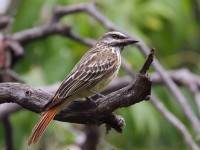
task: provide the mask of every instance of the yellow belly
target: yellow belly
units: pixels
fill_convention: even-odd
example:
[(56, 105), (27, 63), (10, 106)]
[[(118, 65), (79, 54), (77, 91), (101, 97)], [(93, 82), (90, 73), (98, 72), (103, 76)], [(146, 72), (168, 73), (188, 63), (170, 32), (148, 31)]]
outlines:
[(110, 74), (110, 76), (105, 77), (95, 85), (91, 88), (90, 89), (86, 89), (77, 93), (76, 96), (76, 98), (83, 98), (88, 97), (94, 95), (94, 92), (99, 93), (103, 91), (108, 85), (112, 80), (113, 79), (117, 76), (118, 72), (118, 68), (115, 72), (115, 73)]
[(97, 92), (98, 93), (99, 93), (103, 91), (108, 85), (116, 76), (118, 71), (116, 71), (116, 72), (109, 76), (103, 79), (90, 90)]

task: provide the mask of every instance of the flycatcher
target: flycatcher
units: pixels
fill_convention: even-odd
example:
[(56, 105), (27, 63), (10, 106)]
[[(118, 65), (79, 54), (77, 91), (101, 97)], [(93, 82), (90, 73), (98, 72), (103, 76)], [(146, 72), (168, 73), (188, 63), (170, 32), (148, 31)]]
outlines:
[(118, 73), (118, 71), (121, 65), (121, 56), (120, 54), (124, 47), (131, 44), (138, 42), (130, 38), (119, 32), (113, 31), (114, 32), (109, 32), (103, 35), (97, 42), (94, 47), (89, 50), (76, 65), (66, 78), (64, 80), (57, 91), (52, 99), (44, 106), (41, 120), (39, 121), (33, 129), (29, 139), (28, 144), (29, 145), (33, 143), (37, 143), (50, 122), (55, 116), (59, 112), (67, 105), (72, 101), (78, 98), (82, 98), (90, 96), (99, 93), (107, 87), (107, 86)]

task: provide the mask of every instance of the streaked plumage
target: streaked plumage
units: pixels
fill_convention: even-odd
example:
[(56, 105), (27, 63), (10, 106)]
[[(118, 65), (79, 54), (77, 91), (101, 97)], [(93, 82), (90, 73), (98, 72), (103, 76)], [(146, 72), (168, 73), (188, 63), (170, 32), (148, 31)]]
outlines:
[(120, 52), (123, 50), (124, 46), (138, 42), (129, 38), (123, 34), (119, 32), (108, 32), (99, 39), (94, 47), (87, 52), (77, 64), (74, 68), (64, 80), (57, 91), (52, 100), (47, 103), (44, 108), (44, 112), (40, 121), (34, 128), (30, 137), (28, 144), (35, 143), (37, 142), (46, 128), (50, 122), (58, 112), (62, 110), (62, 108), (72, 101), (78, 98), (82, 98), (90, 96), (94, 94), (92, 91), (98, 93), (105, 89), (110, 82), (117, 74), (121, 64), (121, 59)]

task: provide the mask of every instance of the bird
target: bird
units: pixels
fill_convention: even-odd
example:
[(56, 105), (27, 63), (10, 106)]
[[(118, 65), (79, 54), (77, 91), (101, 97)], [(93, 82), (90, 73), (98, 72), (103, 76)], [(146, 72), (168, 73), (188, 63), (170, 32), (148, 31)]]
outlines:
[(58, 113), (66, 106), (71, 102), (79, 98), (86, 98), (93, 95), (97, 94), (104, 90), (111, 81), (117, 76), (119, 69), (121, 65), (121, 53), (125, 46), (139, 42), (131, 38), (118, 31), (111, 31), (106, 33), (101, 37), (97, 41), (95, 45), (89, 50), (88, 50), (67, 76), (61, 84), (53, 97), (43, 108), (43, 113), (41, 114), (41, 118), (39, 122), (35, 126), (32, 131), (28, 141), (28, 145), (34, 144), (38, 142), (41, 137), (43, 133), (55, 116)]

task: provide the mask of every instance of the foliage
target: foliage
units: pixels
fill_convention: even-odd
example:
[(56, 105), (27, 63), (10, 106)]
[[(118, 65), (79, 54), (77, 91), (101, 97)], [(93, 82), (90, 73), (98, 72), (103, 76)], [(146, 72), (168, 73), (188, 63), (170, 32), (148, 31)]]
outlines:
[[(127, 0), (123, 1), (117, 0), (103, 0), (98, 2), (99, 6), (99, 10), (115, 23), (125, 29), (129, 32), (145, 41), (150, 47), (154, 46), (157, 50), (157, 56), (161, 63), (168, 69), (187, 67), (196, 73), (200, 73), (199, 51), (200, 47), (198, 42), (199, 38), (199, 21), (197, 20), (192, 1), (186, 0), (179, 1), (169, 0)], [(178, 131), (157, 112), (150, 102), (143, 102), (132, 107), (118, 110), (117, 113), (121, 114), (125, 119), (127, 124), (122, 135), (112, 131), (109, 135), (105, 135), (106, 143), (102, 148), (105, 149), (111, 145), (117, 149), (124, 149), (131, 150), (133, 148), (143, 150), (158, 149), (162, 150), (173, 149), (186, 149), (183, 142), (183, 138)], [(76, 42), (60, 36), (52, 36), (35, 41), (25, 46), (26, 52), (25, 56), (14, 66), (15, 71), (19, 73), (26, 82), (34, 86), (41, 86), (61, 81), (81, 57), (89, 48)], [(9, 31), (11, 33), (47, 23), (50, 18), (54, 8), (57, 5), (68, 5), (83, 2), (80, 0), (56, 0), (22, 0), (18, 6), (13, 24)], [(32, 128), (38, 119), (36, 114), (24, 110), (13, 115), (12, 120), (14, 127), (14, 144), (16, 149), (25, 149), (28, 136)], [(61, 22), (72, 25), (75, 32), (95, 39), (107, 31), (92, 18), (83, 13), (64, 17)], [(67, 129), (62, 126), (58, 125), (54, 122), (47, 130), (46, 135), (49, 136), (43, 137), (43, 141), (41, 147), (48, 149), (61, 148), (68, 144), (72, 144), (76, 139), (68, 124)], [(186, 122), (179, 106), (163, 86), (156, 86), (153, 90), (172, 112), (174, 112), (182, 121)], [(144, 59), (141, 53), (134, 48), (129, 48), (122, 53), (129, 63), (130, 62), (135, 70), (139, 69)], [(0, 136), (0, 144), (3, 148), (4, 143), (2, 134)], [(189, 101), (192, 100), (189, 93), (185, 93)], [(0, 132), (2, 133), (2, 127), (0, 124)], [(102, 133), (106, 130), (102, 128)], [(47, 148), (47, 143), (51, 143)]]

